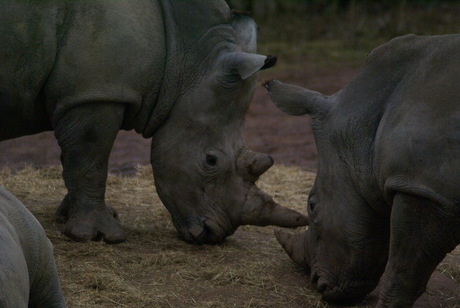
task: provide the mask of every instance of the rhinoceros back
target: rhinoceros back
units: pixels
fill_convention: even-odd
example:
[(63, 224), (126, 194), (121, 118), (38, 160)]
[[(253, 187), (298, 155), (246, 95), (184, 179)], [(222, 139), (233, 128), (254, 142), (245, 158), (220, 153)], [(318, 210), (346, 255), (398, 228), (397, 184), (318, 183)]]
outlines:
[[(382, 179), (386, 179), (387, 191), (391, 187), (395, 189), (409, 189), (409, 185), (402, 188), (397, 185), (403, 183), (410, 182), (411, 188), (416, 188), (427, 196), (441, 204), (454, 204), (459, 213), (458, 190), (460, 183), (460, 177), (458, 172), (460, 168), (460, 89), (458, 81), (460, 77), (458, 69), (460, 65), (460, 35), (446, 35), (427, 37), (409, 37), (411, 45), (407, 49), (411, 52), (411, 62), (401, 76), (398, 86), (389, 99), (375, 138), (375, 162), (377, 173)], [(392, 179), (392, 186), (388, 178)]]
[(59, 48), (53, 70), (48, 79), (44, 89), (47, 99), (47, 108), (50, 112), (52, 123), (56, 123), (65, 112), (80, 104), (93, 103), (107, 103), (124, 104), (128, 106), (126, 117), (137, 123), (136, 131), (140, 131), (158, 98), (164, 72), (164, 64), (166, 59), (165, 40), (161, 8), (157, 1), (74, 1), (67, 4), (65, 22), (62, 26)]
[(31, 134), (46, 130), (52, 130), (64, 113), (81, 104), (107, 103), (126, 104), (126, 119), (137, 124), (127, 125), (127, 129), (135, 128), (141, 130), (156, 102), (161, 84), (166, 56), (162, 14), (158, 1), (106, 1), (39, 1), (27, 2), (23, 1), (0, 4), (0, 41), (9, 47), (0, 51), (1, 58), (6, 60), (6, 65), (2, 65), (0, 69), (0, 140)]

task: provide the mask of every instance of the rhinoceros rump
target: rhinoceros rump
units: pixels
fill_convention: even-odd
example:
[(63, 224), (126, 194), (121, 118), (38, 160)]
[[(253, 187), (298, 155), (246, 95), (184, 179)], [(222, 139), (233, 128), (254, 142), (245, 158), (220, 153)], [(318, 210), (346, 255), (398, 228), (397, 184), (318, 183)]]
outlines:
[(328, 97), (316, 92), (275, 81), (266, 84), (272, 99), (279, 108), (292, 115), (311, 114), (313, 121), (313, 129), (319, 154), (317, 178), (309, 196), (308, 209), (310, 225), (304, 233), (290, 234), (280, 230), (276, 234), (279, 241), (294, 261), (311, 271), (311, 279), (327, 301), (352, 301), (362, 298), (375, 287), (383, 273), (378, 307), (410, 307), (424, 291), (429, 277), (439, 262), (460, 243), (460, 35), (421, 37), (411, 35), (392, 40), (371, 52), (362, 73), (335, 95)]
[(21, 202), (10, 193), (0, 186), (0, 307), (11, 308), (43, 307), (56, 308), (64, 308), (66, 304), (61, 290), (51, 243), (46, 236), (45, 232), (39, 223)]
[(74, 240), (102, 239), (111, 243), (125, 241), (125, 234), (116, 219), (116, 212), (104, 203), (108, 159), (115, 136), (120, 129), (133, 130), (152, 140), (151, 158), (158, 194), (170, 213), (178, 231), (184, 240), (201, 243), (222, 241), (241, 224), (297, 226), (306, 224), (305, 216), (277, 205), (254, 185), (257, 178), (272, 165), (271, 157), (247, 150), (241, 136), (242, 123), (257, 82), (257, 72), (274, 64), (274, 58), (256, 54), (256, 25), (250, 18), (232, 13), (224, 1), (177, 1), (129, 0), (57, 1), (5, 1), (0, 4), (0, 60), (0, 141), (53, 129), (62, 151), (63, 176), (68, 192), (57, 212), (57, 217), (65, 222), (63, 232)]

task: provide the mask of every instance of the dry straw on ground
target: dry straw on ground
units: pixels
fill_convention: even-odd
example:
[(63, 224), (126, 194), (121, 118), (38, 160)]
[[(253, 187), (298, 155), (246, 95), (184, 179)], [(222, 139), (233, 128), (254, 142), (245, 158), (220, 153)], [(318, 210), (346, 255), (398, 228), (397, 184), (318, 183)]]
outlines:
[[(222, 245), (193, 246), (179, 240), (168, 214), (155, 193), (150, 168), (142, 167), (136, 177), (124, 178), (109, 175), (107, 190), (107, 202), (119, 210), (121, 222), (127, 232), (128, 242), (117, 245), (107, 245), (101, 242), (73, 243), (61, 235), (54, 223), (54, 211), (65, 193), (60, 168), (33, 169), (27, 168), (14, 174), (7, 170), (0, 171), (0, 183), (22, 200), (41, 222), (53, 244), (64, 291), (69, 307), (268, 307), (326, 307), (317, 294), (308, 287), (306, 274), (291, 262), (274, 239), (271, 227), (242, 227)], [(309, 190), (315, 175), (297, 168), (275, 167), (262, 177), (259, 184), (261, 188), (272, 194), (278, 202), (303, 212)], [(444, 263), (440, 269), (458, 281), (460, 268)]]

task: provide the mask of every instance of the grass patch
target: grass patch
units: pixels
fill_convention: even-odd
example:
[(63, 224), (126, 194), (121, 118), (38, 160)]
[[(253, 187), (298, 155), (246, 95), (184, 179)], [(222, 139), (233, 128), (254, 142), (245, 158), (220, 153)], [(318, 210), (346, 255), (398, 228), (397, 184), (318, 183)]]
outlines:
[[(14, 174), (7, 170), (0, 171), (0, 183), (21, 199), (42, 224), (54, 245), (56, 259), (64, 293), (70, 308), (83, 307), (298, 307), (329, 307), (309, 285), (307, 275), (290, 261), (273, 236), (273, 227), (241, 227), (221, 245), (192, 246), (179, 240), (168, 213), (156, 195), (149, 167), (142, 167), (135, 177), (108, 176), (107, 201), (119, 211), (121, 222), (127, 233), (128, 241), (118, 245), (108, 245), (101, 242), (75, 243), (61, 235), (54, 222), (54, 211), (65, 193), (60, 168), (33, 169), (26, 168)], [(275, 166), (260, 178), (259, 186), (274, 196), (278, 202), (304, 212), (307, 195), (313, 183), (315, 174), (293, 167)], [(437, 269), (458, 282), (459, 267), (443, 264)], [(457, 257), (460, 252), (458, 247), (452, 255)], [(446, 298), (446, 307), (453, 301)], [(364, 304), (360, 307), (371, 307)]]
[[(307, 303), (316, 303), (320, 301), (318, 294), (305, 288), (307, 276), (293, 264), (284, 253), (272, 234), (273, 228), (242, 227), (222, 245), (194, 246), (179, 240), (168, 213), (156, 195), (150, 167), (140, 168), (137, 177), (126, 177), (108, 176), (107, 201), (119, 211), (121, 222), (127, 233), (128, 241), (118, 245), (108, 245), (101, 242), (75, 243), (61, 235), (54, 222), (54, 211), (65, 193), (60, 168), (33, 169), (26, 168), (14, 174), (7, 170), (0, 171), (0, 183), (22, 200), (43, 225), (54, 246), (56, 259), (64, 293), (69, 307), (268, 307), (301, 307)], [(263, 179), (260, 186), (273, 194), (278, 202), (289, 205), (301, 211), (314, 175), (295, 168), (281, 168), (274, 168)], [(279, 185), (281, 180), (287, 187)]]
[(444, 275), (450, 278), (460, 284), (460, 246), (457, 246), (457, 248), (453, 250), (450, 254), (448, 258), (447, 258), (438, 266), (438, 270)]
[[(340, 7), (337, 3), (316, 1), (292, 1), (284, 3), (277, 1), (254, 1), (252, 16), (260, 26), (259, 43), (259, 53), (278, 55), (281, 60), (276, 70), (292, 70), (303, 66), (328, 67), (339, 67), (345, 65), (353, 67), (361, 66), (364, 62), (367, 55), (372, 49), (395, 37), (408, 34), (429, 35), (455, 33), (460, 33), (460, 24), (457, 19), (460, 12), (460, 6), (457, 2), (443, 3), (428, 3), (424, 5), (419, 5), (405, 1), (390, 4), (370, 2), (351, 1), (347, 7)], [(242, 6), (235, 1), (235, 7)]]

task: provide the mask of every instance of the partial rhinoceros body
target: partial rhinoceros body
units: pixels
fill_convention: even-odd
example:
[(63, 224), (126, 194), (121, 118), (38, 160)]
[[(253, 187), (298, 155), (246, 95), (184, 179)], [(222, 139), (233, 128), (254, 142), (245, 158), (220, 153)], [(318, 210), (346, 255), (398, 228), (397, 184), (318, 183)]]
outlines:
[[(53, 129), (62, 151), (63, 175), (68, 193), (57, 212), (58, 217), (66, 222), (62, 232), (76, 240), (101, 239), (111, 243), (123, 242), (125, 235), (116, 218), (116, 212), (104, 202), (108, 159), (115, 136), (120, 129), (136, 131), (146, 137), (152, 137), (152, 164), (158, 193), (170, 213), (181, 236), (188, 241), (203, 243), (221, 241), (243, 223), (261, 225), (278, 221), (280, 217), (267, 217), (272, 212), (263, 209), (265, 200), (271, 208), (274, 202), (257, 189), (254, 182), (272, 163), (271, 158), (248, 151), (241, 137), (242, 123), (257, 81), (257, 72), (274, 64), (273, 58), (255, 54), (256, 40), (256, 25), (250, 18), (232, 13), (224, 1), (177, 1), (129, 0), (56, 1), (9, 1), (0, 3), (0, 60), (0, 141)], [(295, 218), (282, 225), (295, 226), (307, 223), (304, 216), (276, 205), (279, 213)], [(262, 198), (246, 198), (255, 191)]]
[(460, 243), (460, 35), (421, 37), (411, 35), (392, 40), (371, 52), (364, 70), (349, 84), (335, 95), (328, 97), (316, 92), (275, 81), (266, 84), (272, 99), (282, 110), (293, 115), (310, 114), (313, 119), (313, 128), (319, 155), (317, 178), (309, 196), (308, 207), (310, 225), (306, 232), (294, 235), (279, 231), (276, 236), (295, 262), (311, 270), (311, 278), (325, 298), (334, 301), (347, 301), (362, 298), (375, 287), (383, 273), (379, 302), (380, 307), (410, 307), (424, 291), (429, 277), (439, 262)]
[(13, 195), (0, 186), (0, 307), (11, 308), (43, 307), (56, 308), (62, 308), (67, 307), (61, 290), (53, 253), (52, 245), (40, 224), (20, 201), (16, 199)]

